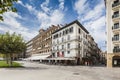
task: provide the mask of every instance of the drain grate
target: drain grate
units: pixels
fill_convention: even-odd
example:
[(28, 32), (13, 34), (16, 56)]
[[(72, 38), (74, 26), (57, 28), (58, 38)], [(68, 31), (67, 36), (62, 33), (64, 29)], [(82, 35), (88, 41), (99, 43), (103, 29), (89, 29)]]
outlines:
[(72, 73), (75, 75), (79, 75), (79, 73)]

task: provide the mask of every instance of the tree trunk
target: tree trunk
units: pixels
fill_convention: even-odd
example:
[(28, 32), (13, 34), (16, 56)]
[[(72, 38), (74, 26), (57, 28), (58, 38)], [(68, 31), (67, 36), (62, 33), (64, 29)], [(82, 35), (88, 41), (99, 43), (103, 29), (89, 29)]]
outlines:
[(9, 64), (9, 62), (8, 58), (9, 58), (8, 54), (5, 55), (6, 59), (6, 63)]
[(10, 52), (9, 57), (9, 62), (11, 68), (12, 65), (12, 54)]

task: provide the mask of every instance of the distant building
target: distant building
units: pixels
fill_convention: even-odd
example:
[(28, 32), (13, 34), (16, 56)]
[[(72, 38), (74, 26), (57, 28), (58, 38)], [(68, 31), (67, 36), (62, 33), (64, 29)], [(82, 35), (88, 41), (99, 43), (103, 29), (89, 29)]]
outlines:
[(106, 22), (107, 36), (107, 67), (109, 67), (120, 66), (120, 15), (119, 17), (120, 13), (120, 0), (105, 0), (106, 10)]
[(96, 64), (100, 63), (100, 58), (101, 56), (100, 55), (102, 51), (100, 50), (97, 44), (94, 40), (92, 36), (88, 34), (87, 38), (88, 42), (88, 46), (87, 44), (88, 50), (87, 48), (88, 54), (86, 55), (88, 59), (88, 63), (89, 62), (92, 64)]

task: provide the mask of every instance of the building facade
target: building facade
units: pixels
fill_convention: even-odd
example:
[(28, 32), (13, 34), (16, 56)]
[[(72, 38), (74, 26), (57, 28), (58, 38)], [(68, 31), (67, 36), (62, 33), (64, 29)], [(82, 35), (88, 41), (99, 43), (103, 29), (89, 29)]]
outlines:
[(120, 0), (105, 0), (106, 8), (106, 20), (107, 34), (107, 66), (109, 67), (116, 66), (120, 66), (120, 15), (119, 17), (120, 13)]
[(92, 64), (96, 64), (100, 63), (100, 57), (101, 59), (100, 55), (102, 51), (100, 50), (97, 44), (94, 40), (94, 38), (90, 35), (87, 36), (88, 43), (87, 47), (88, 45), (88, 49), (86, 50), (88, 50), (88, 54), (86, 55), (88, 59), (88, 61), (90, 65)]
[(50, 27), (47, 29), (46, 30), (42, 29), (39, 30), (39, 34), (27, 43), (27, 51), (26, 49), (27, 56), (32, 56), (28, 59), (33, 60), (37, 60), (44, 63), (49, 63), (54, 64), (58, 63), (67, 64), (78, 64), (93, 65), (99, 61), (99, 56), (100, 50), (95, 42), (93, 38), (85, 28), (84, 28), (77, 20), (65, 25), (60, 28), (60, 26), (54, 26)]
[[(91, 57), (92, 54), (96, 54), (94, 55), (98, 54), (97, 51), (96, 47), (97, 49), (98, 47), (95, 42), (93, 42), (89, 41), (88, 38), (89, 33), (77, 20), (75, 21), (74, 21), (69, 24), (68, 24), (54, 32), (52, 35), (52, 58), (55, 58), (57, 60), (67, 60), (71, 61), (75, 64), (89, 64), (89, 63), (86, 59), (87, 57)], [(89, 42), (91, 42), (90, 46), (91, 44), (91, 46), (88, 51), (88, 46)], [(92, 50), (93, 49), (95, 50)]]
[(32, 55), (33, 45), (33, 41), (31, 39), (28, 43), (27, 41), (26, 47), (27, 45), (26, 52), (26, 57), (30, 57)]
[(47, 30), (41, 29), (39, 30), (39, 34), (36, 36), (31, 40), (27, 43), (27, 51), (26, 49), (27, 55), (31, 55), (30, 61), (31, 60), (40, 60), (42, 58), (50, 56), (51, 52), (52, 48), (51, 50), (52, 40), (52, 33), (58, 29), (59, 29), (59, 26), (56, 26), (52, 25), (52, 26), (46, 29)]

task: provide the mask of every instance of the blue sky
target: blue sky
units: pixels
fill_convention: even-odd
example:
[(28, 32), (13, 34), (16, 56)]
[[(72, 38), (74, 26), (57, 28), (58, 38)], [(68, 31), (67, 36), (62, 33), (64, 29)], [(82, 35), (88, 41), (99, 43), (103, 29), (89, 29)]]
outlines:
[(26, 41), (30, 40), (31, 39), (37, 35), (40, 28), (44, 28), (45, 29), (53, 24), (54, 25), (61, 24), (65, 25), (63, 24), (69, 23), (75, 20), (79, 20), (79, 21), (90, 33), (98, 44), (101, 49), (104, 50), (105, 50), (105, 44), (106, 36), (105, 31), (106, 33), (105, 20), (105, 9), (104, 0), (19, 0), (18, 3), (15, 4), (15, 6), (18, 10), (18, 13), (8, 12), (4, 14), (3, 13), (4, 18), (4, 22), (0, 22), (0, 33), (4, 33), (8, 31), (11, 33), (15, 32), (22, 35)]

